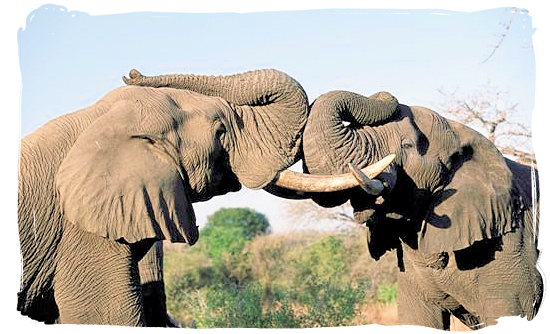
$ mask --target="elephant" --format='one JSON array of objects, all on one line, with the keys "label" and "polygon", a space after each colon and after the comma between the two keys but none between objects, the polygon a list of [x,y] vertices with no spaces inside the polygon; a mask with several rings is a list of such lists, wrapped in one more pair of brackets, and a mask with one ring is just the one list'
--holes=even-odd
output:
[{"label": "elephant", "polygon": [[347,170],[348,166],[360,167],[389,154],[395,154],[394,161],[374,180],[355,174],[359,180],[376,181],[383,186],[368,193],[356,188],[324,194],[314,192],[310,197],[322,207],[332,207],[350,201],[355,221],[366,227],[368,252],[376,261],[387,253],[396,253],[398,266],[398,319],[402,323],[449,330],[451,314],[473,329],[495,324],[500,316],[535,317],[543,296],[543,281],[536,267],[539,251],[537,247],[538,217],[538,175],[536,169],[515,162],[503,156],[492,142],[479,133],[463,124],[447,119],[428,108],[401,104],[390,92],[380,92],[367,97],[350,91],[331,91],[320,96],[312,103],[303,136],[303,171],[312,174],[334,174]]},{"label": "elephant", "polygon": [[[146,77],[133,69],[124,81],[129,85],[113,89],[92,105],[50,121],[21,140],[18,198],[18,219],[22,266],[22,274],[17,308],[23,315],[47,323],[103,324],[133,326],[167,326],[162,276],[162,250],[160,241],[194,244],[200,235],[191,204],[240,189],[242,185],[252,189],[289,186],[294,189],[308,191],[308,185],[334,182],[330,176],[322,180],[286,169],[301,156],[302,133],[309,113],[308,97],[298,82],[283,72],[271,68],[223,76],[181,74]],[[358,185],[351,174],[339,175],[337,188],[341,190]]]}]

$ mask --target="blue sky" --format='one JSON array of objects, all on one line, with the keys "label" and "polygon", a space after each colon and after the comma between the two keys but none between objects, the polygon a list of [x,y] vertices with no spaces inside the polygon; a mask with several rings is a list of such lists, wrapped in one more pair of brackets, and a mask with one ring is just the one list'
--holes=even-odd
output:
[{"label": "blue sky", "polygon": [[311,100],[330,89],[345,89],[366,94],[381,90],[391,91],[403,103],[433,106],[439,98],[437,88],[468,89],[489,81],[503,89],[514,92],[510,98],[519,103],[523,117],[529,117],[533,109],[535,76],[534,54],[531,41],[531,19],[527,13],[518,14],[503,45],[488,63],[481,63],[490,53],[511,14],[511,9],[498,9],[469,13],[422,10],[332,10],[277,12],[241,14],[215,13],[204,14],[138,13],[111,15],[91,15],[48,4],[32,12],[27,20],[26,27],[19,32],[20,55],[22,79],[22,135],[27,134],[51,118],[93,103],[109,90],[122,84],[120,77],[134,67],[147,74],[182,72],[213,74],[226,74],[258,68],[275,68],[285,71],[302,83]]},{"label": "blue sky", "polygon": [[[210,74],[228,74],[259,68],[277,68],[295,77],[303,86],[311,101],[324,92],[336,89],[349,90],[367,95],[383,90],[393,93],[402,103],[437,108],[441,99],[438,88],[468,91],[489,82],[510,93],[509,99],[519,104],[517,117],[529,123],[534,103],[535,81],[535,61],[531,38],[533,31],[531,18],[525,10],[518,13],[503,44],[488,62],[482,62],[491,53],[512,13],[512,9],[502,8],[472,12],[462,12],[442,10],[345,10],[307,10],[240,14],[228,13],[209,13],[197,14],[149,12],[103,15],[94,15],[54,5],[45,5],[31,12],[18,35],[22,81],[21,118],[21,132],[24,136],[54,117],[92,104],[109,90],[122,85],[121,77],[134,67],[146,74],[185,73]],[[276,199],[263,192],[244,190],[195,205],[199,225],[204,225],[206,217],[221,206],[248,206],[267,214],[276,231],[288,228],[283,212],[283,200]]]}]

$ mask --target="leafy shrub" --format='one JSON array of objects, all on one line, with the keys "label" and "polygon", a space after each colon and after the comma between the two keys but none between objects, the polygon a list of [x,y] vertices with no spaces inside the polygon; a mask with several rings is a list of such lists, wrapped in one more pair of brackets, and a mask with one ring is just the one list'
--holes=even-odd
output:
[{"label": "leafy shrub", "polygon": [[248,208],[221,208],[209,217],[206,225],[201,232],[201,239],[210,229],[217,228],[236,227],[241,228],[244,236],[246,240],[252,240],[255,236],[269,233],[270,227],[269,222],[264,215]]},{"label": "leafy shrub", "polygon": [[315,282],[324,281],[331,281],[337,283],[338,281],[345,280],[343,273],[346,268],[345,253],[346,251],[343,246],[343,242],[338,236],[330,235],[315,242],[304,250],[301,256],[297,259],[296,264],[298,271],[297,278],[301,280],[307,284],[311,284],[315,285]]},{"label": "leafy shrub", "polygon": [[349,275],[345,275],[349,270],[349,264],[346,260],[347,251],[340,236],[330,235],[318,240],[309,245],[293,263],[295,267],[294,285],[290,287],[291,299],[297,303],[304,306],[307,311],[299,317],[301,324],[305,327],[321,327],[346,325],[354,317],[356,307],[364,300],[366,287],[369,279],[358,281],[351,281]]},{"label": "leafy shrub", "polygon": [[376,293],[376,299],[380,302],[387,304],[395,303],[397,295],[397,286],[396,282],[391,284],[382,284],[378,286]]},{"label": "leafy shrub", "polygon": [[[353,325],[362,324],[369,319],[368,314],[359,316],[366,303],[382,301],[390,303],[396,298],[395,266],[386,265],[394,274],[379,273],[373,266],[374,262],[366,252],[364,241],[360,235],[347,235],[320,233],[304,233],[267,235],[269,228],[263,216],[246,209],[223,209],[210,216],[208,223],[201,232],[201,240],[196,246],[183,248],[168,247],[165,256],[165,274],[168,310],[173,317],[187,327],[211,328],[215,327],[284,328]],[[374,282],[367,274],[377,273]],[[259,227],[246,229],[242,226],[254,226]],[[239,221],[238,216],[246,218]]]},{"label": "leafy shrub", "polygon": [[197,327],[202,328],[233,328],[237,327],[250,328],[282,328],[297,327],[298,325],[290,309],[284,301],[284,296],[278,292],[273,295],[271,302],[266,302],[266,292],[262,286],[255,283],[240,286],[236,285],[221,285],[213,287],[207,290],[203,297],[202,304],[197,304],[196,313]]},{"label": "leafy shrub", "polygon": [[217,263],[221,263],[225,256],[234,257],[242,251],[246,243],[257,235],[266,234],[269,230],[269,222],[265,216],[250,209],[242,208],[225,208],[217,211],[212,215],[208,217],[208,221],[205,227],[201,230],[201,234],[200,238],[206,252],[210,258]]},{"label": "leafy shrub", "polygon": [[261,303],[262,299],[261,291],[255,286],[251,284],[240,287],[236,285],[229,286],[227,285],[220,285],[214,286],[207,290],[205,296],[204,307],[199,307],[198,310],[201,314],[197,317],[200,321],[197,325],[204,328],[221,327],[265,327],[262,315],[262,307]]}]

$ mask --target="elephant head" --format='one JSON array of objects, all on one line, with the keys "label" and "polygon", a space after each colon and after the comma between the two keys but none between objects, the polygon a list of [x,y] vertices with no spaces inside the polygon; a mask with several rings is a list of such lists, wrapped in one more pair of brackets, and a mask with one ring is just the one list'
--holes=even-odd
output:
[{"label": "elephant head", "polygon": [[[309,108],[306,94],[298,82],[284,73],[274,70],[261,70],[227,76],[169,75],[150,77],[142,76],[137,70],[132,70],[129,78],[123,78],[128,85],[111,92],[94,107],[102,114],[83,130],[70,149],[60,166],[56,176],[56,184],[64,217],[86,231],[108,238],[132,243],[145,239],[162,239],[193,244],[199,238],[191,203],[206,200],[213,196],[240,189],[241,184],[253,189],[263,188],[274,182],[286,186],[298,185],[297,190],[306,191],[296,173],[282,172],[299,158],[302,132],[306,122]],[[291,183],[285,182],[287,175],[291,173]]]},{"label": "elephant head", "polygon": [[431,110],[421,107],[410,107],[400,104],[391,94],[384,92],[368,97],[345,91],[334,91],[321,96],[313,102],[304,132],[303,152],[304,156],[304,171],[314,174],[340,173],[347,170],[349,162],[358,166],[365,166],[389,154],[395,154],[395,161],[378,177],[386,188],[380,192],[380,197],[367,195],[355,189],[333,194],[318,194],[312,198],[319,204],[325,206],[339,205],[351,198],[356,220],[361,223],[366,223],[369,228],[369,249],[373,257],[377,259],[388,250],[399,247],[401,240],[412,248],[429,254],[467,248],[476,241],[497,237],[518,227],[520,223],[517,215],[513,214],[519,207],[513,200],[512,175],[506,161],[493,144],[478,133],[463,125],[446,119]]},{"label": "elephant head", "polygon": [[[33,318],[48,322],[143,324],[142,303],[138,287],[137,264],[156,239],[194,244],[199,235],[192,203],[240,189],[241,184],[254,189],[280,187],[306,192],[312,189],[344,189],[357,184],[350,174],[334,178],[314,177],[284,170],[301,157],[302,135],[310,107],[305,92],[293,78],[277,70],[261,70],[226,76],[176,75],[146,77],[133,70],[125,81],[129,86],[117,88],[89,107],[54,119],[21,140],[18,216],[23,266],[21,289],[17,309]],[[99,306],[107,299],[118,308]],[[153,279],[161,277],[161,268],[152,268],[155,272]],[[99,292],[93,287],[99,284],[103,288]],[[109,289],[119,289],[115,297]]]}]

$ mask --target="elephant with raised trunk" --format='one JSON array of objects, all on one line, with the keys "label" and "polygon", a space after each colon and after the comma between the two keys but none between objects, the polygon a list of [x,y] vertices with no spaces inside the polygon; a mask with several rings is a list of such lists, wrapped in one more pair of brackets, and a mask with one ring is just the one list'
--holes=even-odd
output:
[{"label": "elephant with raised trunk", "polygon": [[[275,70],[258,70],[229,76],[173,75],[148,78],[133,70],[125,81],[132,85],[115,89],[87,108],[56,118],[22,140],[21,145],[18,208],[19,230],[23,269],[17,308],[26,316],[48,323],[78,323],[141,326],[163,325],[164,319],[153,318],[165,314],[159,245],[152,247],[159,240],[193,244],[199,239],[192,203],[240,189],[241,185],[254,189],[289,185],[304,191],[319,179],[302,182],[299,174],[285,170],[300,157],[301,138],[308,114],[308,101],[304,90],[292,77]],[[350,173],[345,177],[347,185],[339,183],[340,190],[356,184]],[[140,82],[151,87],[140,87]]]},{"label": "elephant with raised trunk", "polygon": [[498,317],[516,315],[532,319],[536,314],[542,298],[543,282],[536,267],[538,256],[537,242],[538,200],[537,174],[536,170],[505,158],[489,140],[465,125],[449,120],[426,108],[402,105],[390,93],[382,92],[369,97],[346,91],[332,91],[321,96],[313,102],[303,138],[304,171],[313,174],[332,174],[346,171],[349,164],[361,167],[390,154],[395,154],[395,161],[377,178],[382,187],[368,195],[357,188],[329,194],[314,194],[313,199],[319,204],[327,207],[339,205],[350,199],[356,222],[366,225],[368,232],[367,245],[372,258],[378,259],[387,252],[394,250],[398,257],[398,311],[400,323],[448,329],[452,314],[473,329],[496,323]]}]

